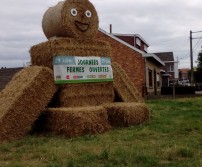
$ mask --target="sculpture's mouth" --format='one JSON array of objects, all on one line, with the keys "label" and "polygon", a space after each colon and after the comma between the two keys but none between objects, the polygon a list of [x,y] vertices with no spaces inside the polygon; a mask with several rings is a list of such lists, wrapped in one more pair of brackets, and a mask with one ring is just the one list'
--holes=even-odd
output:
[{"label": "sculpture's mouth", "polygon": [[78,29],[83,32],[87,31],[89,27],[89,24],[80,22],[79,21],[75,21],[75,24]]}]

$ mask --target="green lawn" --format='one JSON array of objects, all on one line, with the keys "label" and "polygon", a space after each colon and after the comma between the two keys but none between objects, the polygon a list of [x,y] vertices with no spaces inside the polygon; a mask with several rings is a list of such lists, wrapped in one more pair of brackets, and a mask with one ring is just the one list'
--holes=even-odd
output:
[{"label": "green lawn", "polygon": [[27,167],[31,166],[36,167],[87,167],[117,167],[121,166],[136,167],[202,167],[202,98],[192,98],[188,99],[164,100],[146,101],[150,109],[151,117],[150,121],[144,125],[126,128],[112,130],[106,133],[93,136],[86,136],[78,138],[70,139],[48,136],[29,136],[24,139],[8,143],[4,143],[0,144],[0,166],[19,167]]}]

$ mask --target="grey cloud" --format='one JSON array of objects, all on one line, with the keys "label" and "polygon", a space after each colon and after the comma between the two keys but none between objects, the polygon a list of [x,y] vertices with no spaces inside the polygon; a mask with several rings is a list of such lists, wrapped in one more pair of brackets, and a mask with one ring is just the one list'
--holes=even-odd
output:
[{"label": "grey cloud", "polygon": [[[109,23],[113,24],[113,32],[124,33],[137,33],[141,35],[150,45],[149,51],[152,52],[173,51],[175,56],[179,58],[186,56],[189,52],[189,30],[202,30],[202,23],[199,21],[202,16],[201,8],[202,4],[202,1],[198,0],[177,0],[173,1],[167,0],[155,0],[133,1],[125,1],[117,0],[112,8],[111,4],[105,8],[98,6],[101,15],[100,20],[100,27],[108,31],[109,29]],[[194,53],[194,57],[196,60],[197,55],[201,48],[199,47]],[[186,59],[182,59],[180,64],[182,65]],[[175,40],[168,41],[173,38]],[[197,41],[193,41],[194,44]],[[179,38],[181,36],[184,38]]]},{"label": "grey cloud", "polygon": [[[98,12],[100,23],[100,27],[109,32],[109,24],[113,24],[113,32],[118,33],[134,34],[139,33],[150,45],[149,51],[154,52],[169,51],[173,51],[175,56],[180,58],[189,53],[189,31],[202,30],[202,24],[200,20],[202,16],[201,8],[202,4],[202,0],[176,0],[174,1],[168,0],[103,0],[90,0],[95,6]],[[0,30],[0,67],[6,64],[10,67],[15,66],[20,66],[25,61],[29,61],[29,50],[31,46],[44,41],[47,40],[44,35],[41,26],[41,22],[44,12],[51,6],[57,4],[60,0],[51,0],[47,1],[35,0],[20,0],[16,1],[8,0],[1,0],[0,13],[0,19],[1,23]],[[188,58],[181,60],[180,64],[183,66],[187,66]],[[196,58],[200,48],[200,46],[194,53],[194,57]],[[197,41],[196,39],[193,43],[194,46]],[[181,36],[183,38],[177,38]],[[163,41],[169,41],[167,42],[161,42]],[[13,61],[6,61],[11,60]]]}]

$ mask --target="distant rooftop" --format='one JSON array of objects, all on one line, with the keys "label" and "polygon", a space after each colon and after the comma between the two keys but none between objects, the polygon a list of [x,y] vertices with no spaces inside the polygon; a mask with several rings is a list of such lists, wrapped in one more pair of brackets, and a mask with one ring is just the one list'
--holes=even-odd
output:
[{"label": "distant rooftop", "polygon": [[179,71],[183,72],[181,73],[186,73],[192,69],[189,68],[182,68],[184,69],[179,69]]},{"label": "distant rooftop", "polygon": [[174,59],[173,52],[160,52],[158,53],[153,53],[156,55],[164,62],[174,61]]}]

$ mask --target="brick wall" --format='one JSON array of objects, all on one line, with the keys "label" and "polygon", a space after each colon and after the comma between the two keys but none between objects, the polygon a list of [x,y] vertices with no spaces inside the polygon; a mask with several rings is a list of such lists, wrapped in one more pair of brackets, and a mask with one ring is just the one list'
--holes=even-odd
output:
[{"label": "brick wall", "polygon": [[125,45],[118,41],[101,32],[100,31],[97,35],[97,38],[101,40],[108,41],[112,49],[112,61],[119,63],[126,72],[130,78],[133,83],[137,88],[142,95],[145,95],[145,66],[144,59],[141,54]]}]

